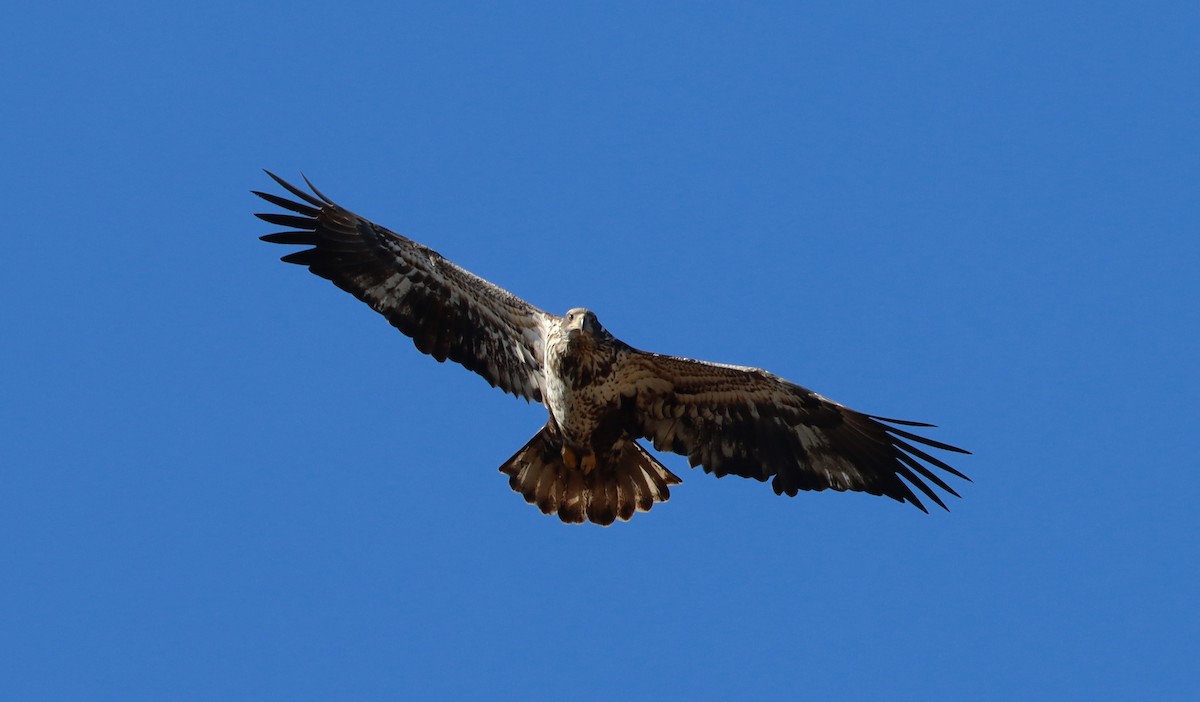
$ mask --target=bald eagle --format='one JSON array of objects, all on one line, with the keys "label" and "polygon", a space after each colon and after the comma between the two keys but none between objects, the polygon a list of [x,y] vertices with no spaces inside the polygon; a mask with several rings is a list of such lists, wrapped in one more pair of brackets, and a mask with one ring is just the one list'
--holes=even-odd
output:
[{"label": "bald eagle", "polygon": [[770,482],[776,494],[795,496],[801,490],[857,491],[886,496],[927,511],[913,488],[944,509],[946,505],[930,483],[951,495],[959,496],[931,467],[967,480],[966,476],[919,446],[959,453],[969,452],[900,428],[933,426],[861,413],[761,369],[713,363],[641,351],[615,338],[589,309],[576,308],[556,317],[450,262],[435,251],[340,207],[305,180],[309,193],[268,172],[269,176],[298,200],[258,191],[253,194],[286,211],[256,214],[261,220],[290,229],[260,237],[266,242],[310,247],[281,257],[284,262],[302,265],[363,301],[439,362],[452,360],[508,393],[546,405],[548,422],[499,469],[528,502],[568,523],[612,524],[669,499],[669,487],[682,481],[637,443],[647,438],[657,450],[685,455],[690,465],[717,476],[734,475]]}]

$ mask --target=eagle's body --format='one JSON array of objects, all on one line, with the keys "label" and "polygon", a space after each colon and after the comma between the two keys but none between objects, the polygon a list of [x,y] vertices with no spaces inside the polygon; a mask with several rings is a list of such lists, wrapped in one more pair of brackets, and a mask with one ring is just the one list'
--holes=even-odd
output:
[{"label": "eagle's body", "polygon": [[547,337],[543,375],[545,391],[544,399],[553,423],[558,429],[565,446],[582,455],[604,452],[615,438],[607,436],[626,424],[619,407],[621,380],[618,365],[623,355],[622,345],[601,329],[592,312],[578,308],[570,311],[561,323],[552,327]]},{"label": "eagle's body", "polygon": [[960,449],[919,436],[892,425],[930,426],[861,414],[762,370],[649,353],[624,344],[602,327],[593,312],[577,307],[561,317],[546,313],[448,261],[434,251],[347,211],[316,191],[308,194],[269,174],[303,203],[256,191],[264,199],[297,214],[259,214],[259,218],[296,229],[262,237],[267,242],[313,246],[284,257],[284,261],[301,264],[364,301],[413,339],[417,348],[441,361],[453,360],[514,395],[545,404],[549,413],[546,425],[500,468],[513,488],[546,513],[556,513],[564,521],[609,524],[669,499],[669,486],[681,481],[636,442],[644,437],[657,448],[688,456],[689,463],[719,476],[730,474],[770,481],[777,494],[826,489],[861,491],[910,502],[924,510],[909,483],[942,507],[946,506],[924,479],[954,495],[958,494],[921,461],[960,477],[965,476],[909,441],[940,449],[966,453]]}]

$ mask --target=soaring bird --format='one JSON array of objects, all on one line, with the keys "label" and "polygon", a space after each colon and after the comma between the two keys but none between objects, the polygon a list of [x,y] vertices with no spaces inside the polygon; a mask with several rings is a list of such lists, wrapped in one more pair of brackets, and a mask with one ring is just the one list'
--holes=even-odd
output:
[{"label": "soaring bird", "polygon": [[690,465],[720,477],[730,474],[770,482],[776,494],[796,495],[801,490],[859,491],[907,502],[927,512],[913,488],[944,509],[946,505],[929,483],[957,498],[958,494],[932,468],[963,478],[969,478],[920,446],[958,453],[970,452],[900,428],[933,426],[858,412],[766,371],[641,351],[615,338],[589,309],[573,308],[560,317],[544,311],[447,260],[437,252],[339,206],[306,181],[309,193],[266,171],[269,176],[297,200],[257,191],[253,194],[286,211],[257,214],[258,219],[290,229],[260,237],[269,243],[310,246],[282,257],[281,261],[302,265],[369,305],[414,342],[417,349],[441,362],[454,361],[508,393],[546,406],[547,423],[499,469],[526,501],[568,523],[612,524],[669,499],[669,487],[682,481],[638,444],[647,438],[657,450],[686,455]]}]

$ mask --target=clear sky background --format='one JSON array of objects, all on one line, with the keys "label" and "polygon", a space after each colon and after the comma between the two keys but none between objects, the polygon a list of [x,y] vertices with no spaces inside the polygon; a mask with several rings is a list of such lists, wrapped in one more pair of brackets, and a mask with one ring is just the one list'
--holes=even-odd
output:
[{"label": "clear sky background", "polygon": [[[1200,352],[1200,7],[1195,3],[519,3],[217,3],[29,3],[7,9],[0,53],[0,189],[5,207],[0,295],[0,695],[7,699],[719,699],[1197,699],[1197,359]],[[860,410],[940,424],[929,435],[971,449],[950,513],[926,514],[884,498],[821,492],[780,499],[764,484],[691,472],[682,457],[663,457],[685,480],[668,503],[611,528],[566,526],[525,504],[495,469],[544,423],[544,409],[509,398],[459,367],[436,364],[362,304],[300,268],[279,263],[250,189],[272,189],[263,166],[293,179],[302,170],[329,195],[554,313],[585,304],[621,339],[645,349],[766,368]]]}]

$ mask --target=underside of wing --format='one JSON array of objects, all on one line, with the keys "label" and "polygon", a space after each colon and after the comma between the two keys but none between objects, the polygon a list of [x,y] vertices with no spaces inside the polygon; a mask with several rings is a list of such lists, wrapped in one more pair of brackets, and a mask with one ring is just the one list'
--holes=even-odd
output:
[{"label": "underside of wing", "polygon": [[312,247],[283,256],[282,261],[302,265],[368,304],[400,331],[412,338],[417,349],[441,362],[449,359],[484,377],[492,385],[529,400],[540,401],[545,325],[557,318],[450,262],[433,250],[382,227],[339,206],[309,184],[310,194],[267,172],[271,177],[298,200],[256,191],[256,195],[287,212],[256,214],[262,220],[290,229],[260,237],[267,242]]},{"label": "underside of wing", "polygon": [[776,493],[794,496],[801,490],[859,491],[907,502],[927,512],[913,488],[941,507],[947,506],[931,485],[957,497],[956,493],[934,469],[965,479],[964,475],[922,447],[967,454],[961,449],[917,435],[901,427],[927,427],[932,425],[884,418],[857,412],[760,369],[721,365],[637,351],[631,353],[623,369],[634,392],[641,432],[657,449],[687,456],[690,464],[720,477],[730,474],[771,482]]}]

